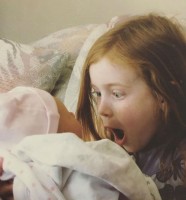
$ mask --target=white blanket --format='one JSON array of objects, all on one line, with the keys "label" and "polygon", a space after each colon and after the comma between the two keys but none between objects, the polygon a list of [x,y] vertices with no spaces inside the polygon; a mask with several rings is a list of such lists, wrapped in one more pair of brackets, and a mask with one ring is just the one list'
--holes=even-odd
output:
[{"label": "white blanket", "polygon": [[4,172],[1,178],[3,180],[14,177],[13,191],[15,200],[99,200],[118,200],[121,193],[129,199],[134,200],[160,200],[161,198],[155,185],[151,179],[143,175],[131,157],[120,147],[111,141],[106,139],[93,142],[84,142],[72,133],[66,133],[62,134],[54,134],[29,136],[24,139],[10,151],[6,151],[0,148],[0,156],[4,156],[4,161],[3,166]]}]

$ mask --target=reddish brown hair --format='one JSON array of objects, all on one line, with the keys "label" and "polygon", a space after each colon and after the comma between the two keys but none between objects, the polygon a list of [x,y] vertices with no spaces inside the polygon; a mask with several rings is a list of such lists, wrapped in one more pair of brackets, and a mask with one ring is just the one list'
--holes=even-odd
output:
[{"label": "reddish brown hair", "polygon": [[[162,116],[162,121],[164,126],[164,130],[173,137],[177,137],[178,132],[185,135],[186,119],[186,86],[185,82],[186,76],[186,41],[180,26],[176,21],[172,21],[165,17],[152,14],[133,18],[122,24],[112,29],[99,38],[92,47],[88,55],[82,71],[82,78],[79,98],[77,112],[77,118],[81,121],[84,131],[84,136],[88,139],[92,138],[97,139],[104,137],[101,133],[101,128],[99,125],[99,117],[96,113],[91,93],[91,86],[89,74],[89,69],[90,65],[97,62],[105,56],[113,62],[120,64],[128,62],[130,66],[140,70],[143,77],[147,84],[152,90],[153,94],[158,98],[160,96],[165,100],[166,108]],[[88,136],[91,132],[91,137]]]}]

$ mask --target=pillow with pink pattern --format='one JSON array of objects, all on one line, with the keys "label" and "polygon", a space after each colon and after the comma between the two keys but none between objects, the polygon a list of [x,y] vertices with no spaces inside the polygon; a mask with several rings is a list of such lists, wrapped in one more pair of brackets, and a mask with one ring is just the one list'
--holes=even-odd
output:
[{"label": "pillow with pink pattern", "polygon": [[59,51],[47,48],[32,47],[28,45],[22,44],[3,38],[4,39],[0,39],[0,92],[5,92],[17,86],[26,86],[35,87],[51,92],[55,86],[55,84],[60,76],[62,72],[62,70],[65,66],[68,59],[68,54],[59,52]]}]

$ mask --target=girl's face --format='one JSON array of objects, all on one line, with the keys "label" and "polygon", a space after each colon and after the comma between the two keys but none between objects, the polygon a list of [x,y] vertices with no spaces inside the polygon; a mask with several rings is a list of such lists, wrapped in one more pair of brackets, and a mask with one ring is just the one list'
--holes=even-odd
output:
[{"label": "girl's face", "polygon": [[113,134],[115,142],[126,149],[129,152],[136,152],[145,147],[150,141],[156,132],[158,125],[158,117],[159,109],[157,101],[152,94],[150,89],[145,82],[135,70],[135,69],[129,66],[120,66],[115,64],[111,62],[106,58],[102,58],[99,62],[95,63],[90,66],[90,77],[92,89],[93,97],[94,95],[97,105],[97,109],[100,116],[103,122],[105,129],[109,131]]}]

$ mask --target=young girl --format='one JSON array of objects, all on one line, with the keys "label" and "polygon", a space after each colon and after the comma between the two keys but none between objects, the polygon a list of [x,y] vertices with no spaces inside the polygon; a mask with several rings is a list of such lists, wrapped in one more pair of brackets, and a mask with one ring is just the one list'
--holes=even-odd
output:
[{"label": "young girl", "polygon": [[151,176],[157,185],[163,200],[173,199],[181,200],[186,199],[186,92],[186,41],[180,26],[176,23],[164,17],[151,14],[146,16],[137,17],[117,26],[98,39],[91,49],[87,57],[83,70],[77,113],[78,120],[82,123],[83,131],[83,135],[86,140],[93,139],[98,140],[104,138],[109,138],[125,149],[129,153],[135,156],[136,162],[144,174]]}]

